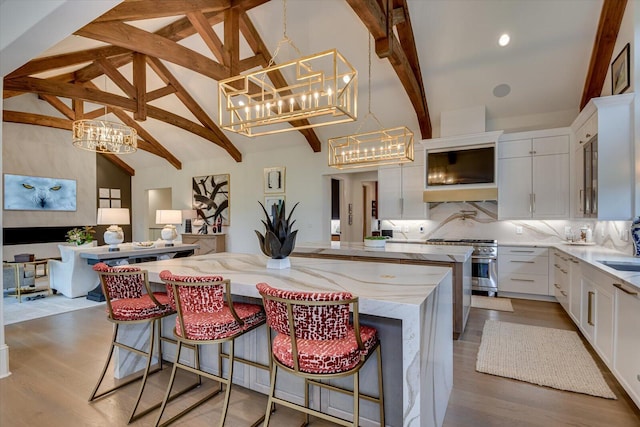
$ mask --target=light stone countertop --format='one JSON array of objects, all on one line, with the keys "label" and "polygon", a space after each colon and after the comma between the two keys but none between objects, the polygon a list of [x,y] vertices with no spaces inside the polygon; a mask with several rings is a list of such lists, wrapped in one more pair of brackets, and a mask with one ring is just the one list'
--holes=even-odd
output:
[{"label": "light stone countertop", "polygon": [[401,310],[403,306],[409,305],[414,306],[422,304],[435,288],[451,270],[447,267],[410,265],[379,264],[364,262],[314,258],[290,257],[291,268],[280,270],[266,268],[267,257],[262,255],[229,253],[225,252],[150,262],[146,262],[139,265],[149,272],[149,281],[160,283],[159,274],[162,270],[170,270],[173,274],[188,275],[218,274],[231,281],[234,293],[245,296],[260,298],[256,288],[256,283],[265,282],[273,287],[311,292],[324,291],[348,291],[360,297],[360,309],[362,313],[392,317],[387,311]]},{"label": "light stone countertop", "polygon": [[318,254],[352,256],[363,256],[381,258],[415,260],[445,262],[456,262],[465,263],[471,256],[472,250],[472,246],[434,245],[407,243],[395,243],[387,241],[384,248],[377,248],[365,247],[363,242],[335,242],[301,243],[296,244],[293,254]]},{"label": "light stone countertop", "polygon": [[636,264],[640,267],[640,258],[615,250],[596,245],[592,246],[584,246],[563,243],[551,245],[551,246],[592,266],[640,290],[640,271],[620,271],[605,265],[598,261],[611,261]]}]

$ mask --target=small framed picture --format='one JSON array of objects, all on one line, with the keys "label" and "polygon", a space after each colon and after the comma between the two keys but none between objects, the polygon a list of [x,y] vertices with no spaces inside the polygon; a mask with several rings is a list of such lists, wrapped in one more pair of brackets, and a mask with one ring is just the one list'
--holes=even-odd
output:
[{"label": "small framed picture", "polygon": [[264,194],[275,193],[285,193],[285,167],[273,167],[271,168],[264,168]]},{"label": "small framed picture", "polygon": [[121,200],[119,199],[112,199],[110,204],[111,204],[110,208],[121,208]]},{"label": "small framed picture", "polygon": [[612,63],[611,66],[612,94],[615,95],[623,93],[630,87],[630,45],[628,42]]},{"label": "small framed picture", "polygon": [[110,192],[110,197],[113,199],[119,199],[121,198],[121,194],[120,189],[111,189]]},{"label": "small framed picture", "polygon": [[267,212],[273,221],[273,207],[275,206],[280,207],[285,200],[285,196],[283,195],[275,195],[273,196],[266,196],[264,199],[264,206]]},{"label": "small framed picture", "polygon": [[110,208],[110,200],[108,199],[99,199],[99,208]]},{"label": "small framed picture", "polygon": [[99,188],[99,197],[102,198],[110,198],[110,190],[107,188]]}]

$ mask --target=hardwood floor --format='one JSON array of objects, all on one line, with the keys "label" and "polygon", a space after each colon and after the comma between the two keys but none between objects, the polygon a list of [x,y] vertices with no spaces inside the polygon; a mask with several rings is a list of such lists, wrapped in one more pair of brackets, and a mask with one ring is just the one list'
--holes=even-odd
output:
[{"label": "hardwood floor", "polygon": [[[5,326],[6,340],[10,348],[10,366],[12,375],[0,381],[0,426],[125,426],[137,388],[135,384],[90,404],[87,399],[102,366],[110,338],[111,326],[105,319],[103,306]],[[475,362],[484,320],[491,319],[575,330],[573,324],[558,304],[513,299],[514,313],[472,309],[466,332],[454,345],[454,386],[445,420],[445,427],[506,426],[636,426],[640,426],[640,413],[603,365],[598,363],[618,400],[610,400],[545,388],[522,382],[475,372]],[[231,403],[226,426],[246,426],[261,415],[266,405],[266,397],[236,386],[232,392]],[[197,427],[217,425],[222,399],[214,398],[180,420],[177,424]],[[150,378],[149,394],[144,396],[142,405],[161,399],[170,369],[166,369]],[[302,415],[279,407],[272,419],[271,426],[283,427],[299,425]],[[173,413],[198,398],[195,393],[205,393],[209,386],[183,397],[167,408]],[[155,412],[132,424],[139,426],[154,425]],[[314,421],[313,426],[333,425],[322,421]]]},{"label": "hardwood floor", "polygon": [[459,340],[454,343],[454,386],[445,417],[444,427],[485,426],[573,426],[590,427],[621,426],[640,427],[640,412],[592,350],[589,344],[584,342],[599,366],[607,382],[616,395],[617,401],[543,387],[521,381],[475,372],[476,357],[485,320],[489,319],[576,331],[574,324],[558,303],[512,299],[514,312],[472,309],[465,332]]}]

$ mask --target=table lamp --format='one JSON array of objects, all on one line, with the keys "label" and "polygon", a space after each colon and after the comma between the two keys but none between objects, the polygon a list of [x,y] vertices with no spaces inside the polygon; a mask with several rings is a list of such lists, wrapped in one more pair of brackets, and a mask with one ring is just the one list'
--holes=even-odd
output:
[{"label": "table lamp", "polygon": [[181,210],[156,210],[156,224],[166,224],[161,232],[161,236],[165,241],[165,246],[174,246],[173,242],[177,237],[177,233],[175,225],[181,224],[182,220],[182,214]]},{"label": "table lamp", "polygon": [[104,243],[109,245],[109,251],[119,251],[118,245],[124,241],[124,233],[122,229],[119,225],[130,225],[129,208],[98,208],[97,219],[97,225],[110,225],[104,233]]}]

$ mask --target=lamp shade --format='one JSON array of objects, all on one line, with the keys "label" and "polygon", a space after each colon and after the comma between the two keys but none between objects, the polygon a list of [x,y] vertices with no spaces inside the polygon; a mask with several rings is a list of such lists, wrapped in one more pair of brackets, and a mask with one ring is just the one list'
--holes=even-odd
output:
[{"label": "lamp shade", "polygon": [[97,225],[130,225],[129,208],[98,208],[97,219]]},{"label": "lamp shade", "polygon": [[156,210],[156,224],[181,224],[182,220],[182,210]]}]

